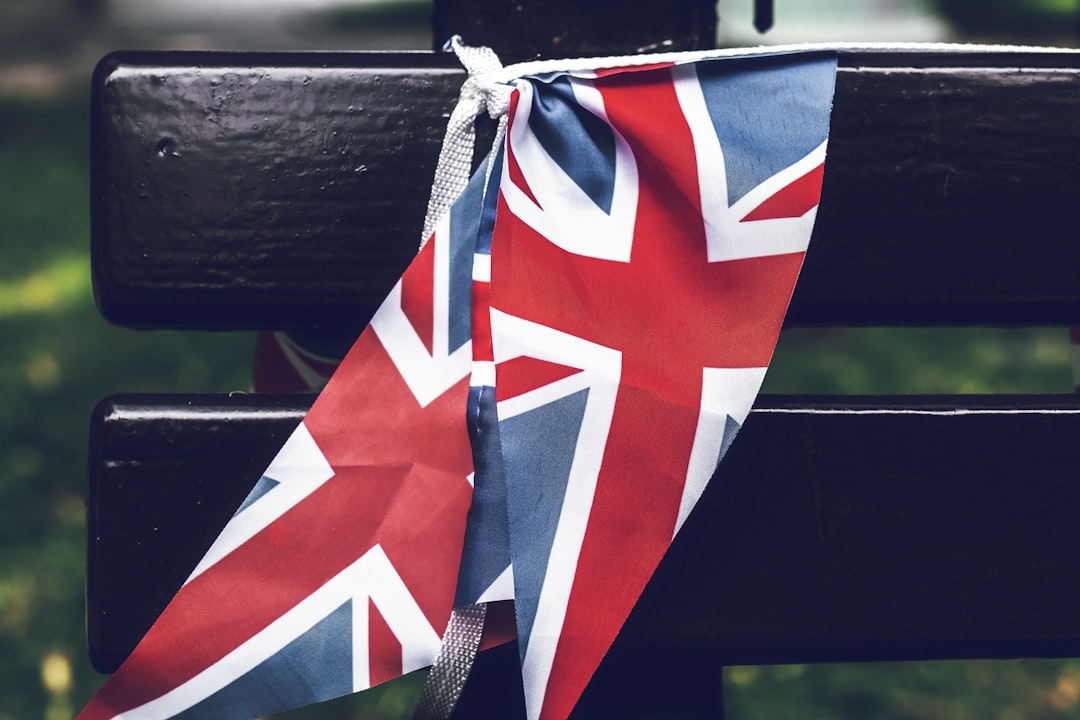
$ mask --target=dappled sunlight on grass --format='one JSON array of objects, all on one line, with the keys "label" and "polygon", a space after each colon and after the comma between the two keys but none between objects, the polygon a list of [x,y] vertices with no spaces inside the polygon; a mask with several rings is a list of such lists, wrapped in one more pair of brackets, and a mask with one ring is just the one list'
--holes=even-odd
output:
[{"label": "dappled sunlight on grass", "polygon": [[61,257],[37,271],[13,280],[0,280],[0,318],[24,314],[57,312],[62,311],[79,302],[83,302],[92,295],[89,256],[85,253],[75,253]]},{"label": "dappled sunlight on grass", "polygon": [[1054,686],[1049,695],[1049,702],[1056,709],[1063,711],[1073,708],[1080,703],[1080,668],[1072,666],[1066,666],[1060,673]]},{"label": "dappled sunlight on grass", "polygon": [[40,675],[42,683],[49,695],[49,700],[45,710],[45,720],[65,720],[73,715],[74,709],[71,702],[70,695],[72,687],[72,669],[71,662],[65,654],[55,650],[48,653],[41,662]]},{"label": "dappled sunlight on grass", "polygon": [[[253,342],[251,334],[141,333],[108,326],[94,307],[89,260],[89,184],[86,95],[19,101],[0,98],[0,401],[5,411],[0,414],[0,720],[69,720],[104,680],[90,666],[86,649],[84,618],[86,461],[88,424],[93,405],[104,396],[119,392],[221,392],[247,389]],[[64,684],[58,681],[64,662],[69,674]]]},{"label": "dappled sunlight on grass", "polygon": [[36,586],[33,576],[23,570],[12,570],[0,577],[0,638],[6,635],[15,636],[22,634],[23,630],[27,625],[36,593]]},{"label": "dappled sunlight on grass", "polygon": [[50,352],[40,351],[35,353],[29,358],[24,366],[24,374],[28,382],[35,388],[44,389],[55,387],[60,382],[61,374],[60,367],[54,356]]},{"label": "dappled sunlight on grass", "polygon": [[51,694],[62,694],[70,691],[72,682],[72,672],[71,663],[62,652],[52,651],[44,658],[41,665],[41,678],[44,685]]},{"label": "dappled sunlight on grass", "polygon": [[1080,715],[1080,660],[981,660],[956,662],[886,663],[744,667],[727,668],[724,673],[728,717],[734,720],[777,720],[890,718],[896,720],[1062,720]]}]

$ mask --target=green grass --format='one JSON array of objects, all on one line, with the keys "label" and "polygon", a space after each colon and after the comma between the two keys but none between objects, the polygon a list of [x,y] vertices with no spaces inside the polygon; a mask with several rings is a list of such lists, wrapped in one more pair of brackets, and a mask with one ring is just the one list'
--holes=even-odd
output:
[{"label": "green grass", "polygon": [[990,661],[899,663],[731,668],[726,671],[725,693],[728,716],[734,720],[813,720],[853,719],[928,720],[1044,720],[1080,717],[1077,698],[1080,693],[1080,663],[1072,660],[1034,660],[1030,661]]},{"label": "green grass", "polygon": [[81,96],[42,101],[0,101],[0,404],[0,642],[0,720],[69,719],[103,680],[88,665],[84,641],[85,513],[87,432],[90,410],[102,396],[123,391],[233,390],[246,388],[253,339],[249,336],[172,333],[137,333],[108,326],[94,308],[89,274],[87,104]]},{"label": "green grass", "polygon": [[[252,342],[250,335],[126,331],[107,325],[94,309],[88,263],[87,101],[81,95],[47,100],[0,101],[0,442],[0,720],[65,720],[83,705],[102,680],[88,665],[83,634],[85,452],[89,411],[102,396],[118,392],[226,391],[247,388]],[[1040,662],[928,663],[731,669],[726,675],[731,718],[738,720],[798,718],[1080,718],[1080,665],[1073,661]],[[1072,385],[1068,344],[1062,330],[868,330],[798,330],[784,333],[765,389],[772,392],[1068,392]],[[313,709],[283,714],[281,718],[386,718],[407,716],[419,678],[407,678],[361,700],[347,699]]]},{"label": "green grass", "polygon": [[887,394],[892,393],[1059,393],[1071,391],[1073,381],[1067,332],[1059,328],[994,329],[989,328],[851,328],[847,329],[795,329],[782,332],[762,392],[791,393]]}]

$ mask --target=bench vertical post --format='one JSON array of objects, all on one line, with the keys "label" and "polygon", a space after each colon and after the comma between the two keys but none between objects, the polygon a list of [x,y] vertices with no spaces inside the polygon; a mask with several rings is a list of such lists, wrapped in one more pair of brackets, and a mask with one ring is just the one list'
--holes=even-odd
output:
[{"label": "bench vertical post", "polygon": [[575,57],[631,54],[639,52],[712,49],[715,45],[717,14],[714,0],[671,0],[661,3],[639,0],[588,3],[577,0],[521,0],[517,2],[491,2],[487,0],[435,0],[433,15],[433,41],[437,50],[451,35],[460,34],[467,45],[486,45],[497,52],[504,62],[535,57]]}]

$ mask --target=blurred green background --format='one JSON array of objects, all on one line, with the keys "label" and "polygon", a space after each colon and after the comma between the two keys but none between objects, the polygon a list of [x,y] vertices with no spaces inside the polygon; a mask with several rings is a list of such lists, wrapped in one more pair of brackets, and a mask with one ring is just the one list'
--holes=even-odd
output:
[{"label": "blurred green background", "polygon": [[[90,72],[98,57],[116,48],[427,48],[429,5],[421,0],[0,0],[0,403],[0,720],[69,720],[103,681],[87,662],[83,632],[85,454],[89,411],[100,398],[113,393],[246,390],[253,345],[252,335],[128,331],[108,326],[95,312],[89,275],[88,106]],[[1080,718],[1080,660],[756,667],[730,669],[725,679],[731,719],[800,718]],[[784,332],[765,388],[772,392],[870,393],[945,392],[1069,392],[1072,387],[1071,355],[1064,329],[825,330]],[[1027,2],[942,0],[939,8],[901,0],[777,0],[777,27],[766,40],[916,40],[965,39],[1076,44],[1080,18],[1077,0]],[[283,715],[288,718],[387,718],[407,716],[420,679],[409,678],[361,696]],[[721,43],[759,42],[749,29],[751,0],[721,2]]]}]

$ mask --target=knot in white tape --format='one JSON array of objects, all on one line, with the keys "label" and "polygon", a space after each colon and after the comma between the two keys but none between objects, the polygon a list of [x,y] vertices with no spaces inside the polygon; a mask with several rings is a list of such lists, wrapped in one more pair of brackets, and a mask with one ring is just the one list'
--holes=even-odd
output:
[{"label": "knot in white tape", "polygon": [[438,162],[422,233],[420,248],[426,244],[439,220],[450,208],[467,184],[471,170],[475,141],[475,121],[485,110],[493,120],[505,116],[513,87],[499,80],[498,73],[503,67],[495,52],[487,47],[474,47],[463,45],[460,36],[454,36],[445,47],[454,52],[468,73],[468,77],[461,88],[457,104],[449,120]]}]

